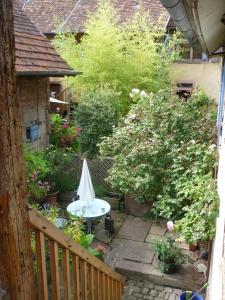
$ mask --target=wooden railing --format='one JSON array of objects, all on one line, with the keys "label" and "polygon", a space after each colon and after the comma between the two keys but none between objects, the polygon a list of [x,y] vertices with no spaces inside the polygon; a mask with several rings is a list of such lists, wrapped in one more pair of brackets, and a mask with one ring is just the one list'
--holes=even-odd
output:
[{"label": "wooden railing", "polygon": [[123,295],[124,283],[122,276],[115,272],[108,266],[87,251],[78,244],[70,239],[60,230],[35,210],[31,209],[29,213],[30,222],[33,239],[34,257],[34,268],[37,290],[37,298],[41,300],[51,299],[56,300],[62,299],[65,300],[69,299],[82,300],[121,300]]}]

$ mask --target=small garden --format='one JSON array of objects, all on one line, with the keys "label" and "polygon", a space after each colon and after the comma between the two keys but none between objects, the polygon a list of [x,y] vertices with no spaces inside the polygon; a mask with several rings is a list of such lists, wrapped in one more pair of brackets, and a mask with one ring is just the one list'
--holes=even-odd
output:
[{"label": "small garden", "polygon": [[[66,192],[74,192],[79,183],[79,178],[71,175],[70,170],[77,167],[74,163],[74,156],[86,157],[90,159],[111,157],[114,162],[106,180],[112,186],[111,191],[125,195],[129,193],[136,203],[149,205],[148,219],[163,219],[171,222],[178,239],[182,239],[191,245],[212,240],[215,234],[215,225],[218,209],[218,198],[216,184],[217,152],[216,145],[216,104],[203,91],[197,90],[186,100],[177,96],[169,76],[169,68],[174,59],[179,53],[171,50],[178,37],[176,36],[167,44],[163,44],[164,32],[162,26],[149,24],[149,17],[141,10],[123,24],[119,21],[115,10],[109,1],[101,1],[97,12],[88,17],[85,29],[87,33],[78,44],[72,35],[60,33],[53,42],[67,62],[84,72],[82,76],[66,79],[66,85],[77,93],[72,96],[78,102],[69,121],[57,115],[51,115],[50,146],[42,151],[33,152],[25,149],[28,201],[54,222],[57,217],[66,213],[56,207],[46,212],[43,208],[48,193],[57,195]],[[94,236],[85,234],[84,221],[67,215],[69,222],[62,228],[70,237],[102,259],[102,249],[91,249],[90,245]],[[155,244],[155,250],[162,260],[166,247],[183,262],[183,257],[173,244],[173,240],[167,239],[164,244]],[[98,186],[101,196],[107,193],[102,186]],[[56,203],[51,199],[51,205]],[[164,257],[169,261],[171,257]]]}]

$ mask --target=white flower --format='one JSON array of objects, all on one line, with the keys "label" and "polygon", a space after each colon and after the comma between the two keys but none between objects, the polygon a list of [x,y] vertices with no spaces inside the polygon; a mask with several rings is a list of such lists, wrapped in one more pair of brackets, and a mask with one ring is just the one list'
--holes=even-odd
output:
[{"label": "white flower", "polygon": [[141,91],[140,96],[144,98],[147,97],[147,93],[145,91]]},{"label": "white flower", "polygon": [[131,114],[129,117],[130,120],[135,120],[136,118],[136,114]]},{"label": "white flower", "polygon": [[139,93],[141,91],[139,89],[135,88],[132,89],[132,94],[134,95]]},{"label": "white flower", "polygon": [[217,146],[214,144],[213,144],[209,146],[209,150],[212,151],[216,150]]},{"label": "white flower", "polygon": [[134,96],[134,94],[130,93],[129,95],[132,99]]}]

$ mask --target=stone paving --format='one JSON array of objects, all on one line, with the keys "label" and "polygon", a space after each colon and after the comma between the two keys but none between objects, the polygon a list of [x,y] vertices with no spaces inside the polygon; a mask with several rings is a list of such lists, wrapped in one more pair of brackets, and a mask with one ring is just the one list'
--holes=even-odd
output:
[{"label": "stone paving", "polygon": [[172,288],[158,285],[146,280],[139,280],[131,279],[126,281],[125,287],[124,300],[175,300],[179,299],[179,296],[182,292],[182,290],[176,288]]},{"label": "stone paving", "polygon": [[[140,280],[149,280],[157,285],[167,286],[178,288],[185,290],[196,290],[202,286],[205,282],[205,277],[203,273],[200,273],[196,270],[199,264],[204,266],[208,262],[199,260],[199,251],[194,252],[188,251],[188,246],[184,243],[178,243],[178,245],[189,257],[189,262],[186,264],[181,266],[178,272],[169,275],[163,274],[159,271],[158,264],[153,249],[153,244],[155,239],[159,239],[166,235],[166,222],[162,220],[157,222],[155,221],[150,221],[140,217],[135,217],[121,213],[117,211],[110,211],[114,221],[115,234],[110,236],[103,230],[104,222],[102,221],[97,227],[95,236],[97,240],[103,243],[107,249],[106,262],[117,271],[128,278],[135,277]],[[137,297],[132,299],[161,299],[162,294],[156,298],[152,295],[146,293],[145,298]],[[172,297],[168,300],[173,300],[177,299]],[[128,296],[135,297],[133,294]]]}]

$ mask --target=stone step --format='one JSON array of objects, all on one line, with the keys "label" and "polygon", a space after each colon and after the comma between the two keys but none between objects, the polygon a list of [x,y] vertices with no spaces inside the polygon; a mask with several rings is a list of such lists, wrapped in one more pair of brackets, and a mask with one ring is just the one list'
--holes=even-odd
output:
[{"label": "stone step", "polygon": [[196,291],[203,286],[206,280],[203,274],[196,271],[191,264],[182,265],[177,272],[173,274],[165,274],[161,273],[158,269],[151,264],[138,262],[124,259],[122,259],[115,264],[115,270],[121,274],[129,278],[136,278],[140,280],[149,280],[159,285],[171,287],[180,289],[185,290],[189,290]]}]

